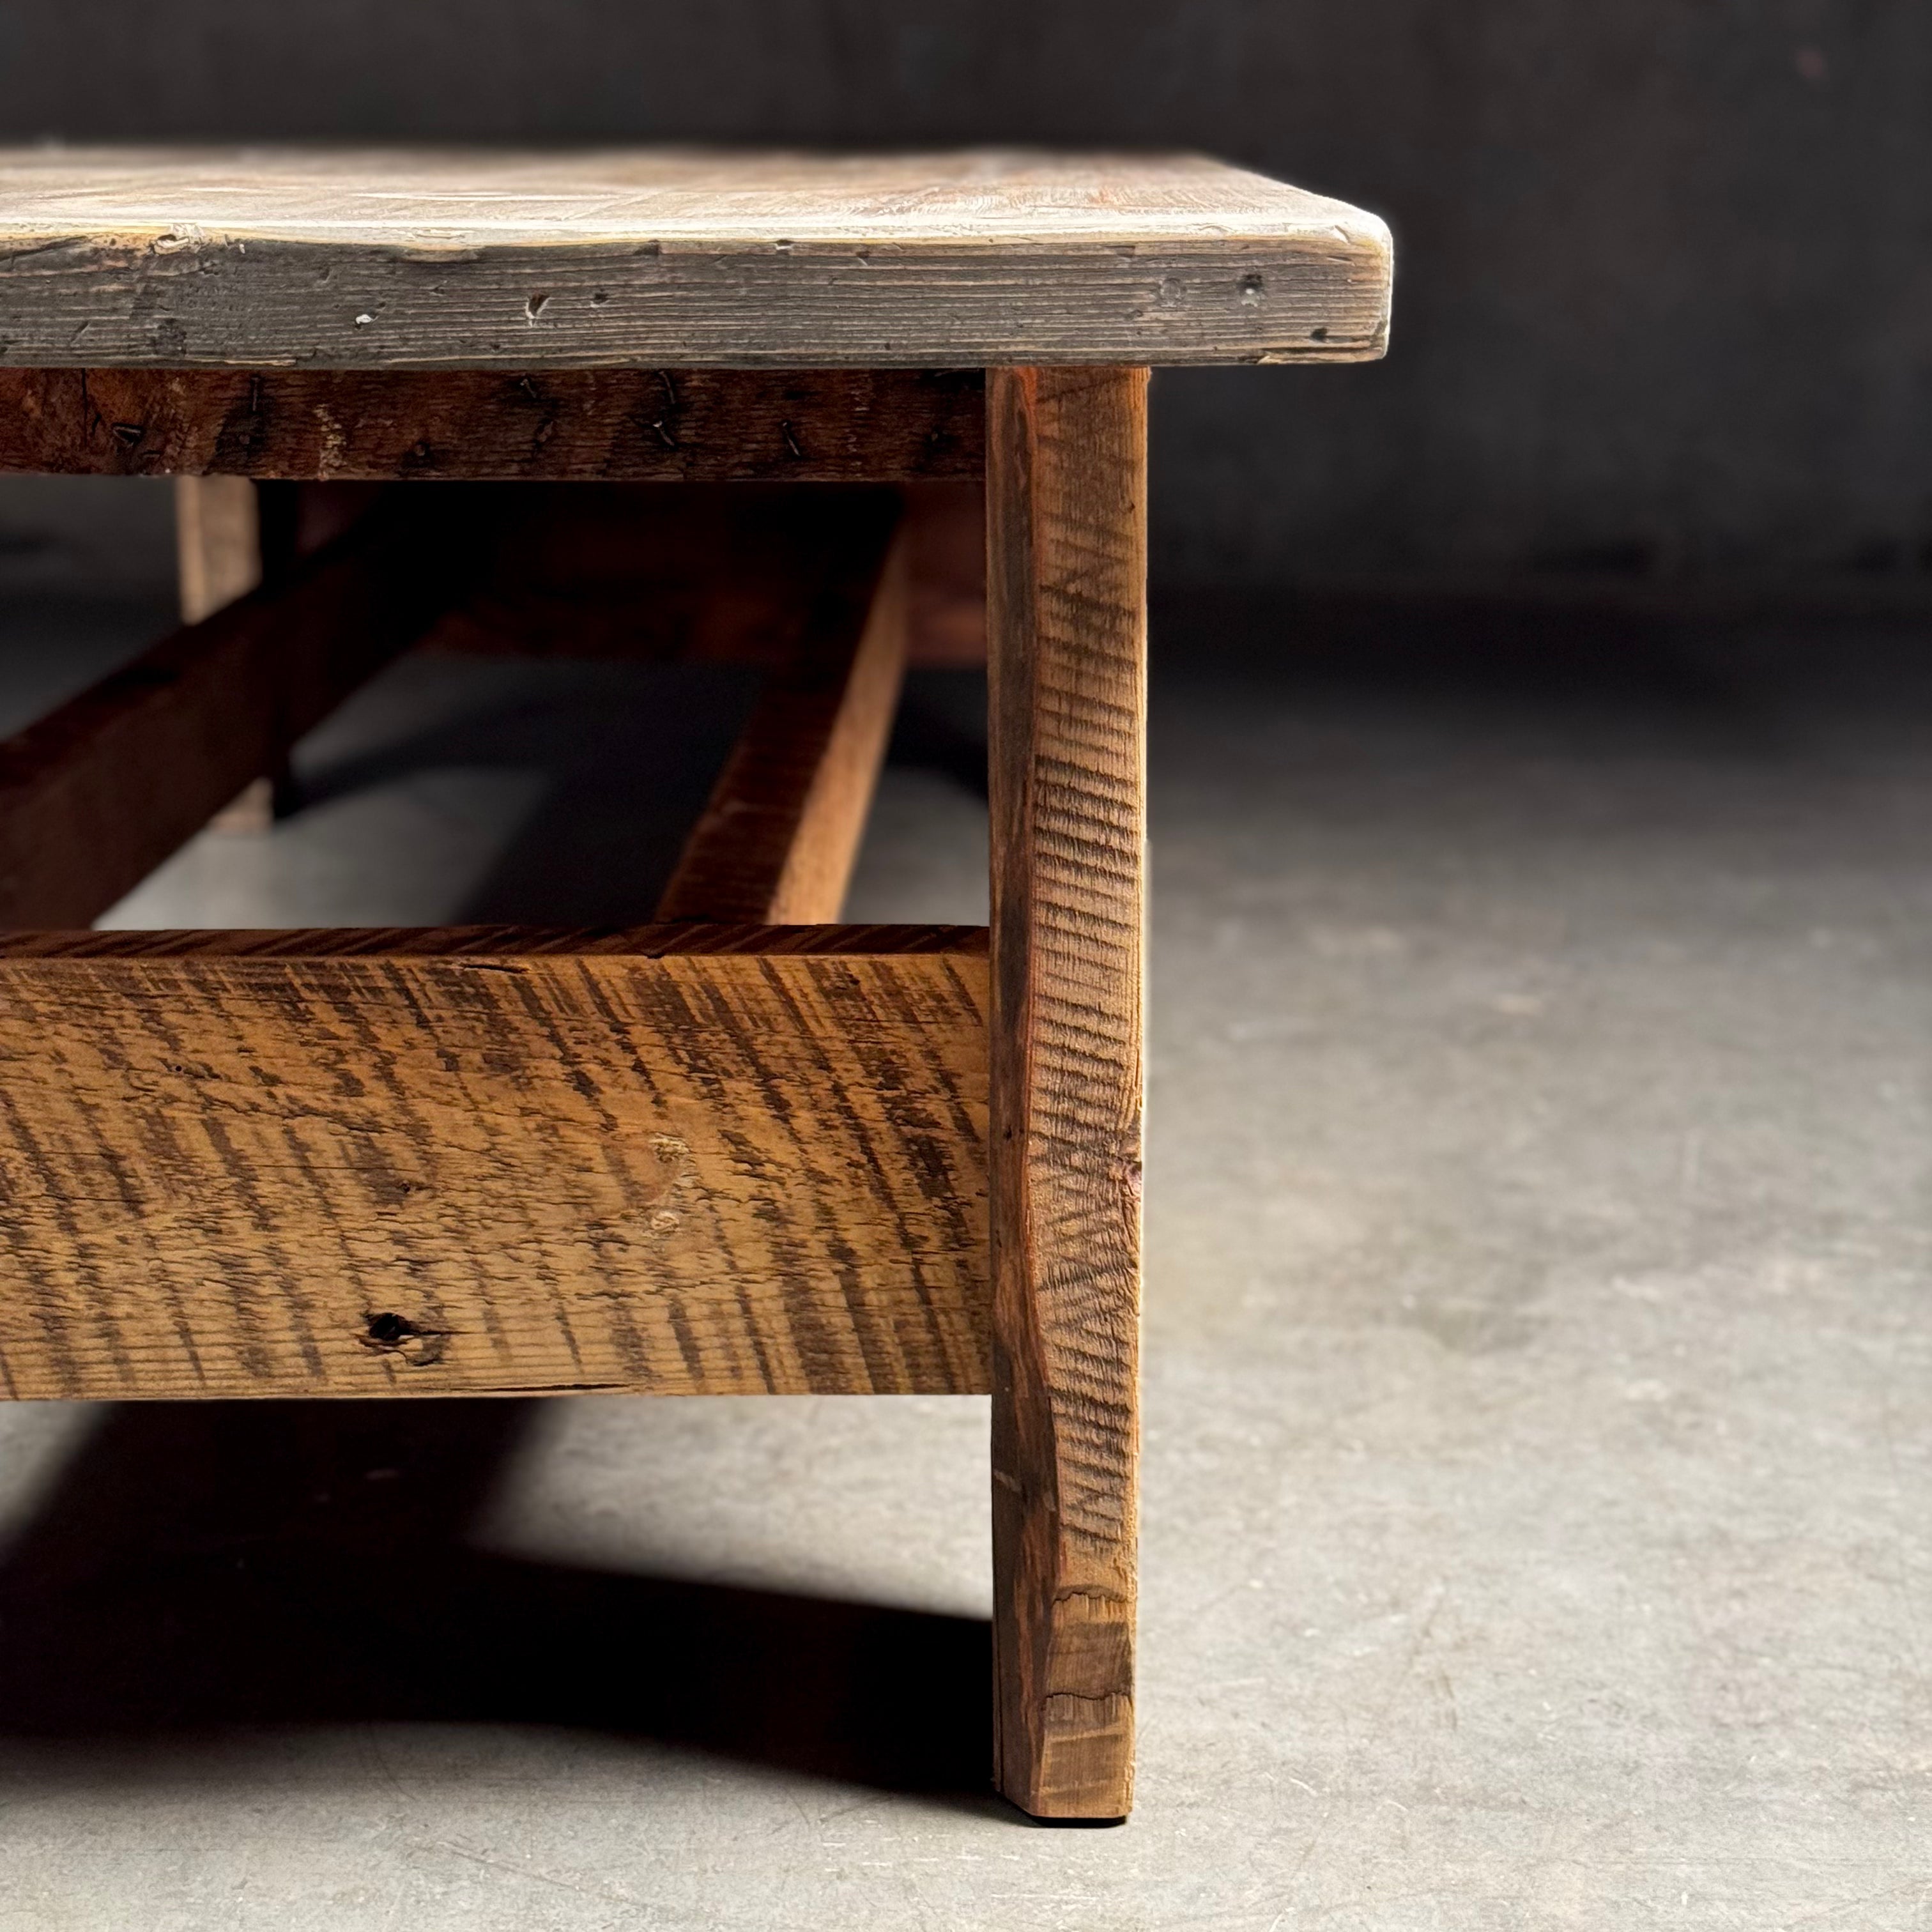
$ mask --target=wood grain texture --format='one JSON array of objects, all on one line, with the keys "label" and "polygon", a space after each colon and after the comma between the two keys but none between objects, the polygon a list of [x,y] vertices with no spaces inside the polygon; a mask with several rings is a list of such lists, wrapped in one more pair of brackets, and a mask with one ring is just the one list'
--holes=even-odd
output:
[{"label": "wood grain texture", "polygon": [[800,646],[770,673],[656,908],[658,920],[748,920],[775,925],[826,923],[839,918],[883,760],[902,680],[907,641],[908,559],[898,504],[866,500],[840,533],[837,559],[818,592]]},{"label": "wood grain texture", "polygon": [[994,1475],[997,1777],[1007,1796],[1043,1817],[1115,1817],[1130,1808],[1132,1774],[1141,1149],[1144,690],[1145,370],[1040,369],[989,374],[988,533],[992,865],[992,1198],[994,1278]]},{"label": "wood grain texture", "polygon": [[85,925],[116,902],[358,685],[418,638],[462,586],[461,548],[416,518],[404,533],[374,523],[204,621],[176,633],[0,746],[0,926],[48,927]]},{"label": "wood grain texture", "polygon": [[0,297],[7,360],[18,366],[410,368],[945,367],[1036,363],[1346,361],[1380,355],[1386,336],[1391,250],[1385,224],[1359,210],[1196,156],[1060,155],[1021,151],[856,155],[664,149],[537,153],[254,149],[0,149]]},{"label": "wood grain texture", "polygon": [[0,1388],[12,1397],[296,1396],[606,1390],[649,1393],[976,1391],[988,1383],[984,935],[958,929],[774,933],[687,928],[619,934],[25,934],[0,950]]},{"label": "wood grain texture", "polygon": [[[261,531],[254,484],[239,477],[194,476],[177,478],[175,491],[180,614],[184,624],[195,625],[256,588],[262,579]],[[1,417],[11,428],[19,417]],[[20,372],[3,372],[17,383]]]},{"label": "wood grain texture", "polygon": [[765,371],[670,369],[520,372],[0,368],[0,470],[27,472],[240,476],[310,481],[423,480],[886,482],[979,476],[982,464],[983,384],[976,370],[890,370]]},{"label": "wood grain texture", "polygon": [[[272,552],[276,568],[286,568],[292,560],[286,542],[289,509],[293,506],[271,500],[269,516],[262,515],[262,487],[244,478],[225,476],[180,476],[174,482],[179,608],[183,623],[196,625],[260,585]],[[208,830],[226,835],[256,836],[272,828],[280,802],[292,796],[292,785],[285,752],[272,773],[253,778],[208,821]]]}]

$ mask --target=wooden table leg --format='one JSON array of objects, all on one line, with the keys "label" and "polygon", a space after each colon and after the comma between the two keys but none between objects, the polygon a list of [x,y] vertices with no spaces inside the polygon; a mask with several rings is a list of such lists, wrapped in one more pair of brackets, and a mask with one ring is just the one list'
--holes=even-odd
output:
[{"label": "wooden table leg", "polygon": [[262,578],[262,532],[256,486],[244,477],[224,476],[178,476],[174,478],[180,606],[182,622],[194,625],[255,588]]},{"label": "wooden table leg", "polygon": [[997,1782],[1008,1797],[1041,1818],[1118,1818],[1131,1806],[1136,1526],[1144,769],[1145,370],[1027,368],[988,372],[987,446],[992,857],[990,1184],[994,1293],[992,1446]]},{"label": "wooden table leg", "polygon": [[[264,579],[288,568],[294,556],[294,485],[285,482],[260,484],[241,476],[182,476],[174,478],[180,609],[183,623],[194,626],[255,589]],[[271,772],[251,779],[238,795],[209,820],[212,830],[228,833],[265,832],[289,808],[293,782],[285,754]]]}]

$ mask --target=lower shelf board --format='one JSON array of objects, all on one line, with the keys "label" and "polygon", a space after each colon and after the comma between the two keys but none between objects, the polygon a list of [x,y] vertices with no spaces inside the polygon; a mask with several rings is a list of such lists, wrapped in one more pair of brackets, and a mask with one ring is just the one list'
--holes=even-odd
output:
[{"label": "lower shelf board", "polygon": [[619,934],[13,934],[0,941],[0,1394],[20,1399],[528,1394],[977,1393],[988,1388],[986,967],[983,935],[972,929],[681,928]]}]

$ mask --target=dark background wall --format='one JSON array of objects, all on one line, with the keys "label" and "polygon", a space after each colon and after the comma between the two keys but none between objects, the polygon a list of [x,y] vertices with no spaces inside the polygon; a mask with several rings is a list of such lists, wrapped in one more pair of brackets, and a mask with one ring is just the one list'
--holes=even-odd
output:
[{"label": "dark background wall", "polygon": [[997,140],[1199,146],[1364,204],[1392,220],[1400,250],[1394,353],[1379,368],[1170,374],[1158,400],[1157,560],[1169,574],[1259,581],[1304,572],[1608,569],[1662,574],[1932,569],[1932,5],[1919,0],[10,0],[0,13],[0,135],[9,139],[400,137],[445,140],[749,139],[872,143]]}]

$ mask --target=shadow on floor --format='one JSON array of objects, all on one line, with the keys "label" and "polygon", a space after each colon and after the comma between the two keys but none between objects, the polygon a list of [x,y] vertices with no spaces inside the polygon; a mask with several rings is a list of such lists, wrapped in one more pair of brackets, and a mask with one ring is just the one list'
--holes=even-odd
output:
[{"label": "shadow on floor", "polygon": [[85,1739],[192,1737],[238,1726],[369,1720],[538,1724],[669,1744],[878,1789],[989,1802],[989,1630],[976,1620],[518,1560],[468,1547],[464,1538],[526,1427],[532,1404],[455,1402],[136,1405],[112,1411],[75,1455],[0,1568],[0,1736]]},{"label": "shadow on floor", "polygon": [[[298,807],[313,807],[446,768],[516,770],[542,774],[542,797],[469,892],[458,916],[464,922],[570,925],[646,923],[758,692],[759,674],[745,664],[643,665],[431,659],[415,662],[374,694],[388,701],[389,734],[364,739],[356,722],[375,713],[373,703],[328,728],[299,762]],[[982,800],[986,791],[984,678],[972,671],[922,670],[910,674],[891,741],[893,766],[933,771]]]},{"label": "shadow on floor", "polygon": [[1834,603],[1828,586],[1814,604],[1744,594],[1643,597],[1554,590],[1532,578],[1491,592],[1282,586],[1272,589],[1179,584],[1156,586],[1151,617],[1157,720],[1163,696],[1202,677],[1224,681],[1298,712],[1342,713],[1358,729],[1394,710],[1414,711],[1436,724],[1475,713],[1532,716],[1539,724],[1627,736],[1658,732],[1698,746],[1754,742],[1820,705],[1861,713],[1932,708],[1932,592],[1861,605],[1850,591]]}]

